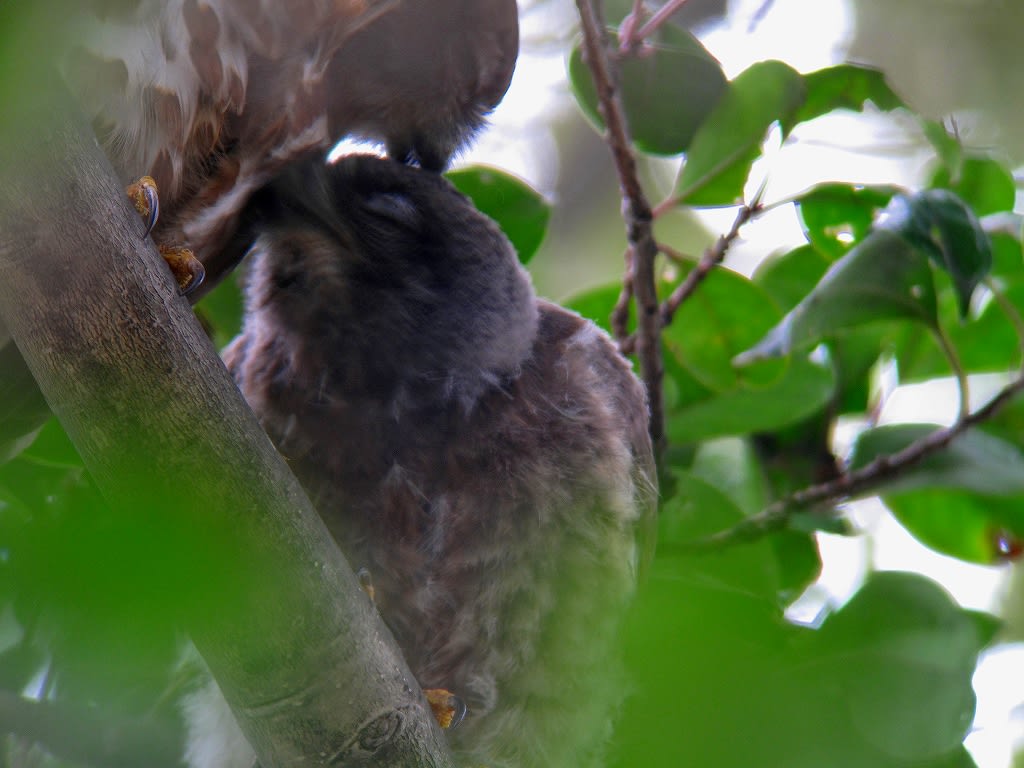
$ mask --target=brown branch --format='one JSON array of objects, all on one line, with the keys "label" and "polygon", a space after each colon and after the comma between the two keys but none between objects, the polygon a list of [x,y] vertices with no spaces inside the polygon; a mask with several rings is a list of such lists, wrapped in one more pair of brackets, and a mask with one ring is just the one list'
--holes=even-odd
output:
[{"label": "brown branch", "polygon": [[675,13],[685,4],[688,0],[668,0],[640,27],[640,22],[645,14],[642,5],[642,0],[636,0],[631,13],[624,19],[620,32],[620,53],[626,54],[634,50],[651,36]]},{"label": "brown branch", "polygon": [[50,406],[58,416],[108,503],[128,529],[143,532],[128,545],[153,554],[154,580],[167,587],[159,593],[151,582],[137,585],[184,620],[264,767],[297,764],[351,764],[358,759],[380,766],[453,766],[442,735],[391,637],[295,479],[260,428],[150,242],[141,240],[142,228],[88,126],[59,82],[35,59],[20,59],[0,49],[0,98],[6,107],[0,126],[0,314]]},{"label": "brown branch", "polygon": [[684,301],[689,298],[714,267],[722,263],[729,249],[738,236],[741,228],[761,211],[760,202],[755,201],[740,208],[729,231],[719,237],[711,248],[707,249],[696,266],[674,290],[661,306],[663,326],[671,323],[675,313]]},{"label": "brown branch", "polygon": [[633,256],[633,293],[636,299],[638,328],[636,350],[650,405],[650,432],[656,449],[659,453],[665,442],[663,394],[663,366],[660,336],[661,324],[655,281],[655,261],[658,251],[653,232],[651,207],[640,184],[624,111],[615,86],[616,79],[609,53],[600,0],[577,0],[583,34],[585,58],[592,74],[598,94],[600,112],[607,128],[606,137],[618,174],[623,200],[623,215],[627,232],[627,240]]},{"label": "brown branch", "polygon": [[992,417],[1017,394],[1024,390],[1024,375],[1007,385],[982,407],[946,428],[939,429],[916,441],[896,453],[878,457],[859,469],[844,473],[833,480],[803,488],[770,505],[760,512],[723,531],[671,548],[675,552],[697,553],[720,549],[730,545],[756,540],[784,527],[794,512],[827,502],[835,502],[855,496],[874,488],[924,459],[945,449],[961,434]]},{"label": "brown branch", "polygon": [[[740,229],[763,210],[761,203],[757,200],[740,208],[729,231],[718,238],[713,246],[706,250],[699,261],[672,293],[660,306],[661,327],[666,327],[672,322],[675,313],[685,300],[689,298],[713,269],[723,261],[730,247],[739,235]],[[619,348],[626,354],[631,354],[635,348],[636,340],[635,336],[629,336],[619,341]]]}]

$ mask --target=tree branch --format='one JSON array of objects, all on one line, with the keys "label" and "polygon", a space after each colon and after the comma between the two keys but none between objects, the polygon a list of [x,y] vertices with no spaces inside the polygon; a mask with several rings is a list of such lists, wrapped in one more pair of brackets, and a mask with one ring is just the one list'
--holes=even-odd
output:
[{"label": "tree branch", "polygon": [[655,261],[658,249],[653,233],[651,207],[640,184],[624,111],[616,87],[599,0],[577,0],[583,34],[585,59],[593,76],[598,95],[600,112],[607,128],[606,137],[618,174],[623,201],[623,215],[627,232],[627,241],[632,252],[633,292],[637,306],[637,337],[636,350],[650,405],[650,432],[657,453],[664,448],[663,362],[660,337],[661,325],[655,279]]},{"label": "tree branch", "polygon": [[257,423],[150,242],[141,240],[142,229],[90,131],[56,77],[25,78],[47,68],[0,50],[0,96],[5,109],[0,125],[0,314],[53,411],[57,414],[112,509],[153,536],[137,546],[152,548],[154,573],[173,585],[167,609],[180,612],[264,767],[290,765],[452,766],[443,737],[396,646],[298,484]]}]

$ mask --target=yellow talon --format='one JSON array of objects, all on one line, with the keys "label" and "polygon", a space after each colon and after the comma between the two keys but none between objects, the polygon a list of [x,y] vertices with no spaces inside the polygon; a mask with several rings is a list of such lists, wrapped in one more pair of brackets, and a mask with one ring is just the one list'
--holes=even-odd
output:
[{"label": "yellow talon", "polygon": [[187,295],[199,287],[205,277],[205,268],[189,248],[178,246],[161,246],[157,247],[161,255],[170,268],[179,286],[179,292],[183,295]]},{"label": "yellow talon", "polygon": [[156,223],[159,216],[159,200],[155,180],[149,175],[142,177],[127,187],[126,192],[139,214],[144,218],[145,228],[144,238],[149,235]]},{"label": "yellow talon", "polygon": [[454,728],[463,720],[467,711],[466,705],[461,699],[445,689],[424,689],[423,691],[434,716],[440,726],[444,729]]}]

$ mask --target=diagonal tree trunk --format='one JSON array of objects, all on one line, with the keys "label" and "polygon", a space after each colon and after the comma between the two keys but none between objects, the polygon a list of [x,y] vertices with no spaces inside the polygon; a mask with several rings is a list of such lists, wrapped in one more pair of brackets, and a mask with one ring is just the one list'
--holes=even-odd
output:
[{"label": "diagonal tree trunk", "polygon": [[294,478],[253,417],[151,243],[141,241],[142,228],[91,132],[56,79],[42,76],[9,48],[0,57],[0,323],[6,325],[51,408],[57,414],[108,502],[120,516],[153,535],[139,546],[151,547],[155,575],[174,586],[167,610],[179,612],[264,766],[295,765],[452,766],[442,735],[394,642]]}]

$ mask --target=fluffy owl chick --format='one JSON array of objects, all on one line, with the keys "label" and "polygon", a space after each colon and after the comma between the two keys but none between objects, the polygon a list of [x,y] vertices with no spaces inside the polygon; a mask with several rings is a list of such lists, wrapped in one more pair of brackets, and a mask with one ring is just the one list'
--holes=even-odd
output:
[{"label": "fluffy owl chick", "polygon": [[639,552],[637,529],[652,514],[655,481],[644,390],[606,335],[589,321],[535,297],[528,277],[500,229],[441,177],[379,159],[356,155],[331,166],[313,163],[291,170],[255,196],[246,216],[254,228],[244,330],[224,354],[240,388],[303,484],[350,563],[371,573],[378,607],[423,688],[446,688],[465,700],[469,715],[448,737],[460,763],[474,766],[588,766],[598,760],[621,689],[615,660],[616,630],[634,586]]}]

